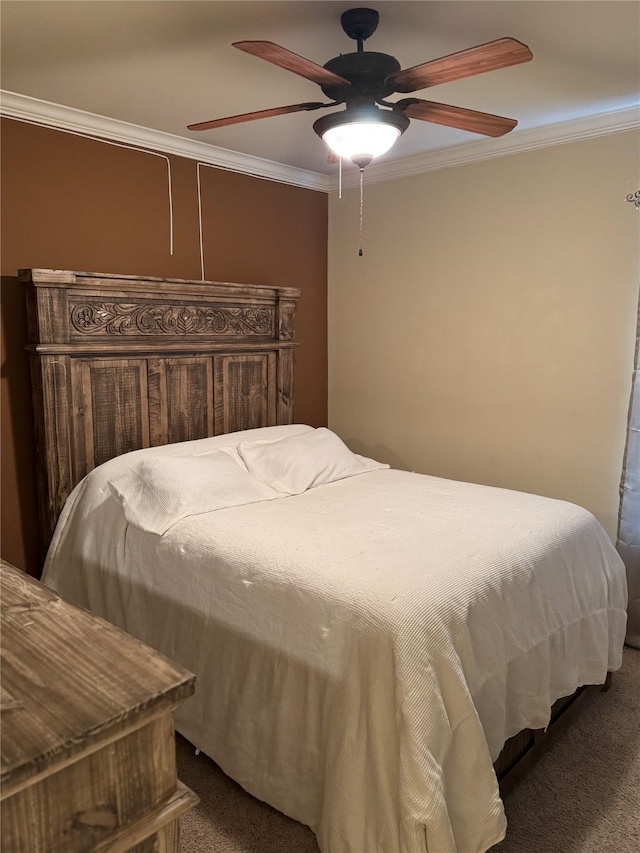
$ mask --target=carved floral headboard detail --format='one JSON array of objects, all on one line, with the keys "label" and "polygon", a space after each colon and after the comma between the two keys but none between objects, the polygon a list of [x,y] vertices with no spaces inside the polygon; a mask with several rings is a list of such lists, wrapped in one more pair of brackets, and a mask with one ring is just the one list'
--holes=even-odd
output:
[{"label": "carved floral headboard detail", "polygon": [[294,334],[297,289],[41,269],[20,270],[20,278],[26,286],[37,447],[37,470],[43,547],[47,546],[63,503],[76,483],[92,468],[114,456],[142,447],[204,437],[244,429],[292,422]]},{"label": "carved floral headboard detail", "polygon": [[71,312],[71,323],[76,331],[83,334],[132,335],[172,334],[261,335],[273,336],[275,325],[275,310],[270,308],[218,308],[193,306],[120,304],[113,303],[77,304]]}]

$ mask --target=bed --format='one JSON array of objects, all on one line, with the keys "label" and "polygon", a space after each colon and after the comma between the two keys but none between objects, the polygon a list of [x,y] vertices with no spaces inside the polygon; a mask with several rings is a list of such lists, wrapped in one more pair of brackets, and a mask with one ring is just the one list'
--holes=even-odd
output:
[{"label": "bed", "polygon": [[[24,274],[33,316],[43,318],[55,302],[67,340],[42,340],[35,322],[32,343],[36,412],[44,410],[38,388],[44,358],[55,358],[63,399],[47,385],[56,414],[55,431],[46,417],[40,422],[41,458],[69,459],[67,479],[41,472],[46,535],[66,499],[47,559],[43,580],[196,672],[198,688],[177,721],[178,729],[251,793],[314,829],[323,853],[411,851],[481,853],[503,838],[505,823],[497,776],[533,756],[551,719],[620,666],[626,616],[624,569],[604,531],[589,512],[564,502],[394,470],[352,454],[331,432],[291,423],[293,323],[296,292],[243,288],[243,305],[233,304],[234,286],[31,271]],[[177,437],[158,425],[116,449],[103,447],[114,426],[86,429],[86,415],[106,381],[117,419],[120,398],[136,411],[175,412],[177,406],[150,401],[158,359],[166,358],[165,377],[190,358],[206,362],[199,375],[219,380],[191,383],[191,412],[204,396],[213,412],[233,397],[225,387],[224,359],[259,360],[272,353],[271,365],[252,384],[235,377],[238,405],[226,404],[226,418],[194,419],[201,432]],[[258,295],[269,317],[258,336],[244,326],[220,339],[211,325],[203,338],[176,341],[176,325],[150,342],[144,331],[100,333],[114,315],[135,313],[134,304],[167,304],[169,292],[176,306],[192,297],[234,313]],[[235,500],[203,505],[205,487],[194,488],[186,505],[180,479],[216,470],[215,482],[238,473],[260,484],[229,489]],[[140,383],[120,397],[113,371],[133,358]],[[168,492],[150,515],[146,487],[151,470]],[[88,332],[69,333],[69,325],[92,298]],[[273,398],[288,401],[285,408],[267,403]],[[101,446],[104,460],[86,451]],[[282,302],[285,322],[275,322]]]}]

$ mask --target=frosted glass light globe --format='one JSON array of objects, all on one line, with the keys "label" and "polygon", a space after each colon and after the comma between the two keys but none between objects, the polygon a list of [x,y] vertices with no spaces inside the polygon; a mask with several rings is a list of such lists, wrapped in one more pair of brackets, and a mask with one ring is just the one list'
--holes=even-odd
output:
[{"label": "frosted glass light globe", "polygon": [[399,138],[401,131],[392,125],[374,122],[354,122],[336,126],[325,131],[322,137],[329,147],[337,156],[348,159],[360,155],[369,156],[373,158],[381,155],[387,152]]}]

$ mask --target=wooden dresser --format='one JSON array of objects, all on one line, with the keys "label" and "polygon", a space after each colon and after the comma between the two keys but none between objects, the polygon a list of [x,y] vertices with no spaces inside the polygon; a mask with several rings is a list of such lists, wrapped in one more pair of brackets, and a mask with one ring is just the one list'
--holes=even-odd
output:
[{"label": "wooden dresser", "polygon": [[194,690],[195,676],[98,617],[66,601],[51,590],[5,563],[0,563],[2,633],[1,742],[1,850],[6,853],[72,853],[87,851],[178,853],[178,816],[196,804],[198,798],[176,778],[173,712]]}]

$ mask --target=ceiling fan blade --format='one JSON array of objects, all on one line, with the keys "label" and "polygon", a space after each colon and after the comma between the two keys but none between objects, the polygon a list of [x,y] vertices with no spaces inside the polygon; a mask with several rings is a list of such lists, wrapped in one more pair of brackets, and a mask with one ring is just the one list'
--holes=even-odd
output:
[{"label": "ceiling fan blade", "polygon": [[298,104],[269,109],[212,120],[189,125],[188,129],[194,131],[200,131],[232,125],[251,121],[266,118],[302,111],[306,111],[318,109],[329,105],[319,102],[308,102]]},{"label": "ceiling fan blade", "polygon": [[393,85],[396,92],[410,92],[494,70],[508,67],[529,61],[534,57],[527,46],[512,38],[503,38],[443,57],[397,72],[389,77],[387,82]]},{"label": "ceiling fan blade", "polygon": [[243,41],[232,44],[234,47],[245,52],[272,63],[320,85],[350,85],[349,81],[342,77],[305,58],[298,55],[272,42],[266,41]]},{"label": "ceiling fan blade", "polygon": [[499,137],[513,130],[518,125],[516,120],[459,107],[423,100],[410,98],[399,101],[394,105],[394,109],[399,110],[408,117],[477,133],[493,137]]}]

